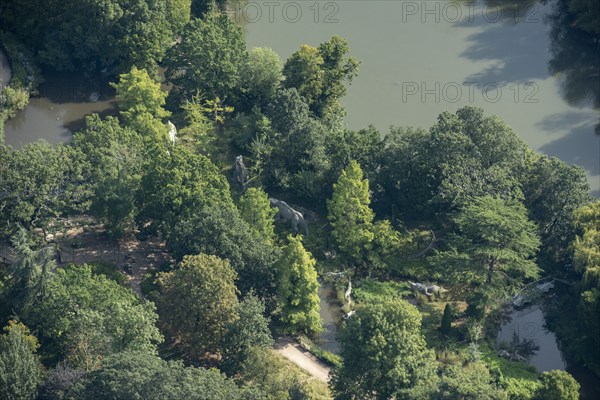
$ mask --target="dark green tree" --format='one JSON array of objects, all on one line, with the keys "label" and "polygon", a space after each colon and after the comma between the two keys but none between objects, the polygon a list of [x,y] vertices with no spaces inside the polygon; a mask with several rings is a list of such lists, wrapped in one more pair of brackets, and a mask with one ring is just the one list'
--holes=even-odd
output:
[{"label": "dark green tree", "polygon": [[451,330],[452,316],[452,311],[449,303],[447,303],[444,309],[440,327],[440,332],[445,335],[449,334]]},{"label": "dark green tree", "polygon": [[61,227],[60,219],[71,214],[83,212],[87,210],[91,193],[89,183],[84,174],[80,151],[71,146],[65,145],[51,145],[43,140],[26,145],[20,150],[12,150],[0,144],[0,218],[4,223],[0,225],[0,235],[6,240],[11,237],[19,225],[28,230],[38,228],[42,230],[44,238]]},{"label": "dark green tree", "polygon": [[521,203],[508,203],[497,197],[484,196],[473,199],[472,203],[464,208],[455,219],[458,231],[450,250],[440,251],[430,258],[434,265],[440,266],[445,269],[447,279],[454,279],[458,282],[468,283],[474,281],[484,282],[489,286],[503,282],[500,286],[509,285],[519,285],[523,279],[533,279],[539,276],[539,269],[534,259],[540,243],[536,225],[528,219],[526,210]]},{"label": "dark green tree", "polygon": [[421,323],[421,315],[417,309],[404,300],[395,300],[361,307],[345,324],[340,333],[341,355],[343,359],[343,366],[334,371],[330,384],[336,399],[375,399],[386,400],[392,398],[430,398],[430,394],[435,390],[437,380],[435,358],[432,351],[427,349],[425,339],[420,331]]},{"label": "dark green tree", "polygon": [[30,307],[24,314],[24,320],[38,332],[45,353],[55,358],[67,358],[73,366],[88,369],[95,368],[102,357],[125,350],[140,351],[151,353],[156,351],[156,344],[162,341],[162,337],[154,324],[158,318],[154,304],[150,302],[143,302],[136,294],[101,275],[93,275],[90,266],[85,265],[60,268],[49,281],[44,301],[34,307]]},{"label": "dark green tree", "polygon": [[251,349],[255,347],[270,348],[273,344],[273,339],[269,327],[270,319],[265,316],[265,304],[257,297],[250,292],[238,305],[236,310],[237,318],[227,324],[222,346],[222,354],[223,358],[222,365],[222,369],[231,374],[235,373],[247,358]]},{"label": "dark green tree", "polygon": [[211,12],[202,19],[194,19],[184,28],[181,39],[174,47],[170,49],[165,60],[167,81],[174,85],[171,94],[177,99],[191,99],[193,95],[199,93],[209,99],[214,99],[218,97],[227,103],[231,104],[231,100],[238,95],[240,80],[240,71],[247,58],[246,46],[241,29],[227,15],[216,12]]},{"label": "dark green tree", "polygon": [[191,367],[185,367],[181,361],[165,361],[154,355],[131,352],[124,352],[104,359],[99,368],[89,372],[69,390],[66,399],[73,400],[132,399],[160,400],[165,399],[231,400],[244,398],[233,381],[228,379],[217,371]]},{"label": "dark green tree", "polygon": [[90,179],[90,183],[94,194],[90,210],[94,216],[104,223],[108,234],[113,237],[119,237],[133,231],[138,210],[136,202],[136,194],[140,188],[142,175],[146,162],[144,142],[141,135],[129,128],[122,128],[115,117],[108,117],[102,120],[97,114],[86,117],[86,128],[81,132],[75,134],[73,140],[74,146],[82,152],[86,174]]}]

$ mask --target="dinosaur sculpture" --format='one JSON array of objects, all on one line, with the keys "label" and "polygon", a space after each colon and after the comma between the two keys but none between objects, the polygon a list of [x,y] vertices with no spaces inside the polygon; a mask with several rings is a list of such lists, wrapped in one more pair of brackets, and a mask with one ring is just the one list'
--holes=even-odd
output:
[{"label": "dinosaur sculpture", "polygon": [[174,145],[176,141],[177,130],[175,125],[170,121],[168,121],[167,126],[168,124],[169,131],[168,136],[169,134],[169,140],[170,140],[172,145]]},{"label": "dinosaur sculpture", "polygon": [[439,294],[447,292],[447,290],[439,286],[435,285],[427,285],[420,283],[409,282],[411,289],[426,294],[424,295],[430,296]]},{"label": "dinosaur sculpture", "polygon": [[248,179],[248,175],[247,170],[243,162],[243,157],[239,154],[236,158],[234,165],[234,180],[239,183],[244,192],[247,187]]},{"label": "dinosaur sculpture", "polygon": [[278,208],[278,212],[276,218],[284,219],[290,221],[293,230],[297,233],[299,232],[299,227],[301,228],[306,236],[308,236],[308,229],[306,223],[302,214],[291,207],[285,202],[273,198],[269,198],[272,205]]}]

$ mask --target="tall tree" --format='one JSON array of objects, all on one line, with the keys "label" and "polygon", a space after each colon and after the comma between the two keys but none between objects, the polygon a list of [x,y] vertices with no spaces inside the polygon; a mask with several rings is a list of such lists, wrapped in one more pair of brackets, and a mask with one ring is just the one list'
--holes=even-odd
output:
[{"label": "tall tree", "polygon": [[194,19],[185,27],[181,36],[181,40],[170,49],[165,60],[167,70],[165,74],[168,81],[174,85],[171,94],[180,99],[189,99],[198,92],[210,99],[214,99],[218,97],[231,104],[231,100],[237,95],[240,81],[240,70],[247,56],[245,43],[241,29],[227,15],[212,11],[202,19]]},{"label": "tall tree", "polygon": [[201,254],[193,256],[185,256],[176,270],[160,274],[157,279],[160,289],[156,302],[162,328],[169,338],[177,341],[186,352],[197,358],[204,357],[206,353],[218,353],[226,331],[227,325],[235,320],[238,303],[235,284],[236,274],[227,260],[221,259],[215,256]]},{"label": "tall tree", "polygon": [[322,330],[322,325],[320,317],[320,305],[319,301],[317,275],[315,268],[316,262],[302,244],[302,237],[289,235],[288,244],[283,250],[283,255],[276,265],[279,272],[278,287],[278,295],[280,303],[280,319],[283,326],[283,330],[290,333],[300,331],[311,334],[316,333]]},{"label": "tall tree", "polygon": [[374,238],[372,222],[374,215],[370,207],[369,181],[363,178],[363,173],[358,163],[353,160],[342,172],[337,183],[334,184],[332,197],[328,202],[328,218],[333,229],[332,234],[341,252],[352,262],[356,261],[361,262]]},{"label": "tall tree", "polygon": [[147,162],[145,149],[142,135],[127,127],[121,127],[117,119],[112,116],[102,120],[97,114],[86,117],[86,128],[81,132],[75,134],[73,140],[74,146],[82,152],[86,174],[89,178],[90,184],[94,194],[92,198],[91,213],[104,223],[109,235],[113,237],[119,237],[133,231],[138,210],[135,196],[140,188],[142,173]]},{"label": "tall tree", "polygon": [[119,82],[110,84],[116,89],[116,91],[120,113],[126,125],[130,127],[150,140],[162,140],[166,139],[167,129],[162,119],[169,117],[171,113],[163,108],[167,94],[161,90],[160,84],[156,82],[149,76],[147,71],[134,66],[129,73],[121,74]]},{"label": "tall tree", "polygon": [[311,108],[321,95],[323,90],[323,86],[324,72],[322,68],[324,61],[317,48],[307,45],[302,45],[300,49],[291,55],[286,61],[283,70],[285,77],[285,87],[290,88],[295,88],[304,99]]},{"label": "tall tree", "polygon": [[274,217],[277,212],[276,208],[272,208],[266,193],[260,188],[248,188],[240,198],[239,208],[242,218],[247,222],[264,238],[269,241],[273,239],[274,235]]},{"label": "tall tree", "polygon": [[36,399],[38,386],[41,382],[43,374],[43,368],[40,362],[39,357],[35,354],[39,346],[37,339],[33,336],[25,325],[12,321],[4,328],[5,333],[0,338],[0,392],[6,400],[21,400]]},{"label": "tall tree", "polygon": [[386,400],[392,398],[430,398],[430,393],[435,390],[436,378],[436,367],[433,352],[427,349],[425,339],[421,333],[421,315],[417,309],[404,300],[397,300],[363,306],[357,309],[356,313],[346,322],[339,336],[343,365],[334,372],[330,385],[337,399],[371,399]]},{"label": "tall tree", "polygon": [[507,202],[497,197],[483,196],[474,199],[472,203],[464,208],[455,219],[459,233],[454,239],[450,250],[438,252],[431,260],[448,268],[448,279],[454,278],[463,282],[467,279],[479,279],[491,286],[501,282],[505,285],[519,285],[523,279],[532,279],[538,277],[540,271],[534,259],[540,243],[536,225],[528,219],[526,209],[521,203]]},{"label": "tall tree", "polygon": [[540,264],[547,270],[553,270],[560,273],[572,273],[568,243],[574,239],[574,227],[573,214],[578,208],[591,201],[590,189],[585,170],[578,166],[568,164],[556,158],[543,155],[531,154],[526,170],[521,176],[520,180],[523,186],[524,202],[530,213],[531,217],[538,225],[542,243],[540,251]]}]

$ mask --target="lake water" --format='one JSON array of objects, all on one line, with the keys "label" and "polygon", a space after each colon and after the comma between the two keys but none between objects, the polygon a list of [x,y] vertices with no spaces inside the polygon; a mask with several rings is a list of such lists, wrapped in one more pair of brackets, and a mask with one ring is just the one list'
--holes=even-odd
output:
[{"label": "lake water", "polygon": [[[547,64],[552,59],[551,24],[546,20],[553,7],[524,0],[505,0],[501,2],[460,0],[406,1],[355,0],[337,1],[286,1],[276,2],[247,0],[232,16],[244,27],[249,47],[269,46],[286,59],[303,44],[319,45],[336,33],[348,39],[354,56],[362,62],[360,72],[343,100],[348,112],[346,119],[349,128],[358,129],[373,124],[385,133],[390,125],[431,126],[439,113],[468,105],[478,106],[501,117],[534,149],[584,167],[595,195],[600,195],[600,138],[592,133],[600,115],[589,103],[572,99],[598,97],[600,74],[592,74],[592,78],[564,87],[568,73],[552,76]],[[40,86],[40,96],[32,99],[29,106],[6,124],[5,135],[7,144],[18,146],[42,138],[54,143],[69,140],[72,132],[82,126],[84,116],[92,112],[115,113],[112,92],[103,82],[78,75],[45,73],[46,82]],[[101,96],[98,102],[89,101],[89,94],[99,92]],[[578,70],[577,60],[567,60],[570,68]]]},{"label": "lake water", "polygon": [[[249,1],[237,8],[236,19],[244,26],[249,47],[269,46],[286,59],[303,44],[318,45],[336,34],[348,39],[353,56],[362,61],[360,72],[343,100],[348,112],[346,120],[349,128],[358,129],[373,124],[385,133],[390,125],[431,126],[439,113],[470,105],[482,107],[487,113],[499,115],[534,149],[584,167],[596,196],[600,188],[600,138],[592,133],[600,115],[589,103],[570,105],[566,98],[561,76],[551,76],[547,65],[551,59],[550,23],[545,20],[553,8],[524,0],[482,1],[365,1]],[[581,85],[581,90],[597,89],[600,74]],[[504,6],[501,10],[492,4]]]}]

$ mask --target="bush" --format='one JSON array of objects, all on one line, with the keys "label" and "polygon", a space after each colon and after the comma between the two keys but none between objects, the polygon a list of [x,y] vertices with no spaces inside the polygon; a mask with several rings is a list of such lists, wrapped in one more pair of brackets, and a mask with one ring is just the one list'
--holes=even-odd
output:
[{"label": "bush", "polygon": [[568,372],[559,370],[542,372],[540,379],[542,383],[536,394],[535,398],[542,400],[578,400],[580,385]]},{"label": "bush", "polygon": [[109,279],[114,281],[120,285],[124,286],[127,281],[126,275],[114,264],[106,262],[96,262],[90,264],[92,268],[92,273],[99,275],[104,275]]}]

